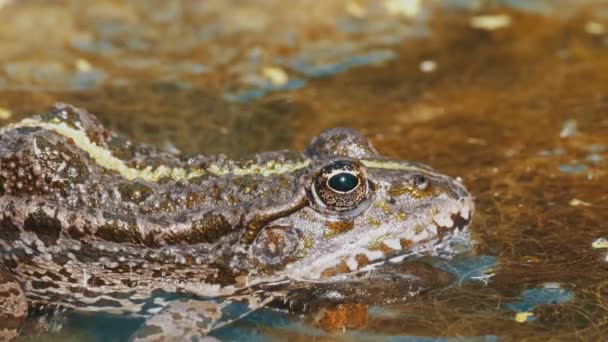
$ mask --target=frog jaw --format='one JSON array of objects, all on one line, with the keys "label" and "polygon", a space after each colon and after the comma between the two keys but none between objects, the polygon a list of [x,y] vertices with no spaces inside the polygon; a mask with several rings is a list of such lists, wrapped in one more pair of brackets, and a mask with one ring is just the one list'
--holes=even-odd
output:
[{"label": "frog jaw", "polygon": [[303,210],[283,224],[298,228],[303,238],[300,248],[298,259],[286,265],[279,273],[288,278],[299,280],[318,281],[328,281],[346,278],[355,273],[368,270],[390,259],[399,261],[410,255],[450,255],[452,242],[459,239],[468,239],[468,226],[474,213],[474,203],[472,198],[461,185],[451,178],[442,176],[441,181],[449,181],[440,193],[426,198],[416,198],[406,195],[399,198],[392,198],[393,203],[388,202],[392,182],[377,182],[373,203],[362,213],[353,219],[341,221],[335,217],[330,218],[309,208]]}]

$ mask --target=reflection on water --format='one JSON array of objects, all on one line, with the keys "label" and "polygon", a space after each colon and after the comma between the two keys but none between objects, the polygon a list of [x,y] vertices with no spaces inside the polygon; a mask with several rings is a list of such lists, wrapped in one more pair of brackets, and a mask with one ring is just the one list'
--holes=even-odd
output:
[{"label": "reflection on water", "polygon": [[[475,258],[435,266],[461,279],[398,304],[333,308],[344,317],[332,326],[318,317],[264,310],[217,333],[219,337],[308,340],[312,336],[334,340],[413,340],[410,336],[445,337],[467,336],[472,341],[558,338],[600,340],[608,333],[608,251],[600,239],[608,236],[608,4],[600,1],[453,0],[441,3],[409,0],[359,1],[153,1],[0,1],[0,119],[4,124],[47,108],[55,100],[71,102],[99,115],[103,122],[137,140],[187,152],[242,154],[280,148],[302,148],[309,138],[328,126],[352,126],[371,137],[378,149],[398,158],[425,162],[450,175],[460,176],[475,195],[478,209],[472,231],[477,241]],[[67,313],[42,320],[52,330],[40,339],[123,339],[138,322],[111,318],[92,319]]]}]

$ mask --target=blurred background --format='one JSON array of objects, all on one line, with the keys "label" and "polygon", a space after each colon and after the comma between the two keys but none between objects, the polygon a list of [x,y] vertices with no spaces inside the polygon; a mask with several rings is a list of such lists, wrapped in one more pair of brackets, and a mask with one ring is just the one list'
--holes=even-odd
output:
[{"label": "blurred background", "polygon": [[[46,110],[53,102],[64,101],[89,109],[105,124],[134,140],[188,153],[224,153],[236,157],[267,150],[300,149],[323,128],[346,125],[363,131],[384,155],[427,163],[450,176],[459,176],[477,198],[478,211],[472,230],[477,243],[474,259],[449,265],[460,281],[397,305],[356,307],[324,320],[266,310],[218,334],[226,338],[281,339],[428,341],[465,337],[469,340],[605,340],[608,335],[608,259],[603,238],[608,237],[608,184],[606,172],[608,153],[608,1],[576,0],[326,0],[100,0],[0,0],[0,125]],[[122,340],[135,324],[113,318],[90,320],[85,317],[54,315],[41,318],[46,331],[24,339]]]}]

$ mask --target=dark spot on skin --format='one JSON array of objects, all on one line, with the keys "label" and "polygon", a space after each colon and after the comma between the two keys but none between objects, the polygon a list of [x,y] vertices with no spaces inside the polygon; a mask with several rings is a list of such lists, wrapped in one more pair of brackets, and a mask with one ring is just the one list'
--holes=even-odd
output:
[{"label": "dark spot on skin", "polygon": [[67,256],[67,255],[59,253],[60,254],[53,254],[52,257],[53,262],[59,265],[64,265],[70,260]]},{"label": "dark spot on skin", "polygon": [[5,268],[0,267],[0,284],[6,284],[15,282],[12,275],[8,272],[3,269]]},{"label": "dark spot on skin", "polygon": [[78,228],[74,226],[70,226],[67,231],[69,236],[76,240],[80,240],[86,236],[91,234],[90,233],[89,229],[85,226],[81,228]]},{"label": "dark spot on skin", "polygon": [[48,216],[42,209],[38,209],[37,211],[29,215],[25,220],[24,225],[24,229],[35,233],[38,237],[46,246],[50,246],[56,243],[60,236],[61,228],[61,222],[56,218]]},{"label": "dark spot on skin", "polygon": [[112,215],[108,213],[104,213],[104,217],[108,220],[106,224],[99,226],[95,234],[95,235],[103,240],[120,243],[128,243],[141,244],[143,240],[136,223],[134,217]]},{"label": "dark spot on skin", "polygon": [[385,244],[383,243],[378,243],[372,246],[369,246],[369,250],[376,251],[380,251],[386,255],[387,255],[394,252],[396,250],[394,250]]},{"label": "dark spot on skin", "polygon": [[342,274],[351,272],[351,271],[347,264],[345,260],[344,259],[341,263],[335,266],[331,267],[329,267],[321,272],[321,277],[323,278],[327,278],[335,276],[339,274]]},{"label": "dark spot on skin", "polygon": [[95,287],[106,285],[105,281],[99,277],[95,276],[91,276],[87,281],[87,285]]},{"label": "dark spot on skin", "polygon": [[154,270],[152,274],[152,277],[155,278],[159,278],[163,277],[163,279],[166,275],[166,272],[163,270]]},{"label": "dark spot on skin", "polygon": [[11,296],[16,296],[20,294],[19,290],[18,290],[15,288],[11,289],[10,289],[7,291],[0,292],[0,298],[7,298]]},{"label": "dark spot on skin", "polygon": [[469,224],[470,220],[464,218],[458,213],[450,215],[452,220],[453,220],[454,224],[454,228],[458,230],[459,231],[463,229]]},{"label": "dark spot on skin", "polygon": [[85,235],[82,231],[73,226],[70,226],[68,229],[68,235],[72,238],[76,240],[78,240],[82,239]]},{"label": "dark spot on skin", "polygon": [[37,289],[57,288],[59,288],[59,286],[52,282],[44,281],[39,281],[35,280],[31,282],[31,284],[32,288]]},{"label": "dark spot on skin", "polygon": [[128,183],[124,184],[119,187],[119,191],[121,194],[123,200],[138,204],[146,200],[152,193],[153,195],[153,190],[142,182],[138,181]]},{"label": "dark spot on skin", "polygon": [[146,246],[151,247],[160,247],[161,245],[157,238],[157,235],[153,233],[148,233],[144,238],[143,242]]},{"label": "dark spot on skin", "polygon": [[364,254],[357,254],[355,257],[356,262],[357,261],[359,269],[360,268],[366,266],[370,263],[369,258]]},{"label": "dark spot on skin", "polygon": [[204,214],[203,218],[194,222],[191,226],[189,230],[174,233],[166,238],[166,243],[171,244],[186,244],[211,243],[216,241],[230,233],[235,229],[226,219],[223,215],[209,212]]},{"label": "dark spot on skin", "polygon": [[406,239],[400,239],[400,243],[401,247],[403,250],[407,250],[413,246],[414,244],[412,240]]},{"label": "dark spot on skin", "polygon": [[14,260],[10,259],[9,260],[5,260],[3,263],[6,268],[10,269],[14,269],[18,266],[16,262]]},{"label": "dark spot on skin", "polygon": [[0,222],[0,229],[2,240],[9,242],[14,242],[20,240],[21,230],[13,223],[9,217],[4,217]]},{"label": "dark spot on skin", "polygon": [[190,209],[198,205],[202,202],[203,198],[203,197],[200,193],[196,192],[188,192],[185,203],[186,207]]},{"label": "dark spot on skin", "polygon": [[63,278],[59,275],[50,271],[48,271],[44,273],[44,276],[46,276],[50,278],[55,281],[61,281]]},{"label": "dark spot on skin", "polygon": [[354,227],[354,222],[352,221],[330,221],[326,223],[326,227],[327,229],[324,233],[324,237],[328,238],[331,237],[335,236],[335,235],[347,232],[353,229]]},{"label": "dark spot on skin", "polygon": [[114,156],[122,160],[130,160],[135,156],[136,152],[135,146],[128,140],[124,137],[120,136],[113,136],[107,143],[108,148]]},{"label": "dark spot on skin", "polygon": [[446,236],[454,232],[455,231],[460,231],[466,227],[469,224],[470,220],[465,219],[458,213],[450,215],[453,222],[453,225],[450,227],[439,226],[438,229],[438,233],[437,235],[439,239],[443,239]]},{"label": "dark spot on skin", "polygon": [[71,273],[69,272],[64,268],[63,268],[59,271],[59,275],[60,274],[67,278],[71,277]]},{"label": "dark spot on skin", "polygon": [[122,304],[118,301],[113,300],[105,298],[102,298],[93,303],[92,305],[98,307],[111,307],[118,308],[122,307]]}]

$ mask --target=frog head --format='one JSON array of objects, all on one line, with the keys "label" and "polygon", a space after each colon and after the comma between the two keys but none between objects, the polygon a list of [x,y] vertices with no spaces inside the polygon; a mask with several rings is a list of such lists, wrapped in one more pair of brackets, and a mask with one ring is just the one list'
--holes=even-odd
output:
[{"label": "frog head", "polygon": [[422,164],[396,160],[381,157],[366,139],[354,130],[339,128],[325,131],[312,140],[305,153],[310,162],[302,181],[304,204],[298,210],[269,222],[259,233],[249,248],[250,258],[270,272],[292,279],[303,280],[318,280],[344,278],[351,274],[367,270],[387,260],[398,260],[410,255],[449,253],[455,237],[467,237],[466,231],[474,212],[473,198],[459,180],[441,174]]}]

